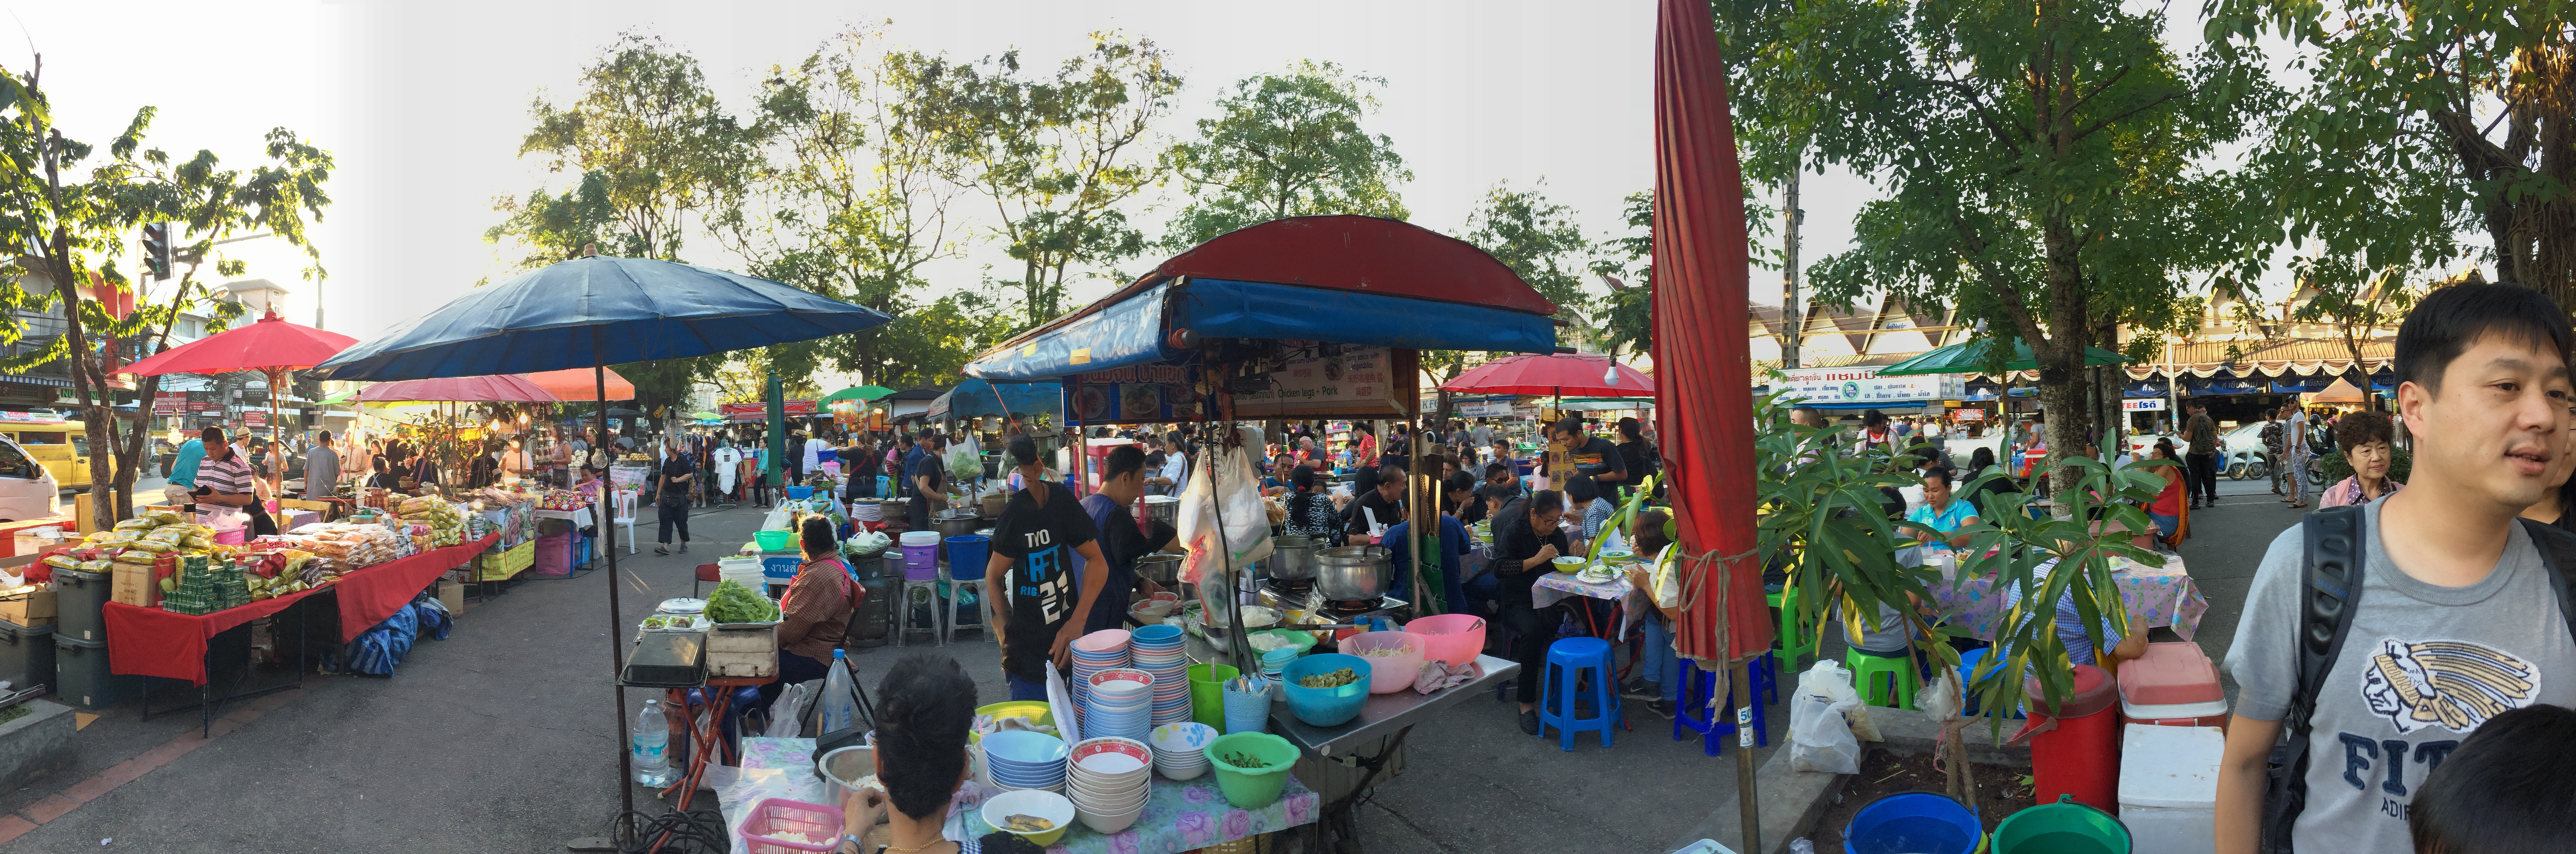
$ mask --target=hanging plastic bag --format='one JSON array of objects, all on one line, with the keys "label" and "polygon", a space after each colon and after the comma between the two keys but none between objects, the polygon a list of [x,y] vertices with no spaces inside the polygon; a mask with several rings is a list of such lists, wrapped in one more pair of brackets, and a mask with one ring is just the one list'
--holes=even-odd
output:
[{"label": "hanging plastic bag", "polygon": [[[1267,506],[1261,495],[1258,476],[1245,449],[1263,448],[1260,428],[1240,428],[1241,444],[1227,449],[1214,442],[1202,452],[1214,455],[1217,477],[1191,477],[1179,503],[1176,529],[1188,555],[1181,570],[1180,581],[1197,584],[1208,566],[1244,567],[1270,556],[1272,549]],[[1223,521],[1221,546],[1218,537],[1220,517]]]}]

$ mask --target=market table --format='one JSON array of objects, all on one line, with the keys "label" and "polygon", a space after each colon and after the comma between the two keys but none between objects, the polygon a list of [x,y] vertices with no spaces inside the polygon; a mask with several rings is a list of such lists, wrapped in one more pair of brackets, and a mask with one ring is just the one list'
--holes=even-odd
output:
[{"label": "market table", "polygon": [[1534,583],[1531,593],[1533,607],[1543,609],[1573,595],[1616,602],[1622,605],[1620,622],[1612,633],[1605,634],[1593,619],[1590,607],[1582,610],[1593,637],[1615,642],[1624,635],[1642,598],[1630,595],[1636,592],[1626,573],[1614,573],[1611,581],[1598,584],[1583,583],[1576,574],[1549,571]]},{"label": "market table", "polygon": [[[2166,565],[2160,569],[2131,564],[2114,572],[2112,578],[2121,595],[2133,628],[2170,627],[2181,639],[2190,640],[2196,633],[2197,624],[2210,605],[2186,571],[2183,557],[2165,554]],[[1933,583],[1930,588],[1944,618],[1967,629],[1974,637],[1994,643],[2010,598],[1995,589],[1995,578],[1988,576]]]},{"label": "market table", "polygon": [[[1436,713],[1513,679],[1521,668],[1517,662],[1480,653],[1474,661],[1480,673],[1469,682],[1425,695],[1406,689],[1387,694],[1371,694],[1356,717],[1336,727],[1315,727],[1297,719],[1285,703],[1273,704],[1269,730],[1298,746],[1304,754],[1330,762],[1348,761],[1363,770],[1359,779],[1345,796],[1321,807],[1316,817],[1310,851],[1335,851],[1341,846],[1357,847],[1355,806],[1386,762],[1397,753],[1411,728]],[[1375,756],[1359,757],[1358,750],[1384,740]]]}]

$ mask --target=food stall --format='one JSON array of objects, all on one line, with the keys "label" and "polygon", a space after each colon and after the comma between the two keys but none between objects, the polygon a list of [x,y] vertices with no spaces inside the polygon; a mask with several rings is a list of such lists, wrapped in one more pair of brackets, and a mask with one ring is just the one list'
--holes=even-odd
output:
[{"label": "food stall", "polygon": [[[1381,437],[1390,421],[1420,418],[1420,350],[1555,352],[1555,307],[1505,266],[1469,244],[1402,222],[1356,215],[1279,219],[1220,236],[1171,258],[1126,288],[1009,341],[967,364],[962,373],[992,382],[1062,381],[1064,421],[1076,432],[1093,424],[1194,424],[1205,439],[1196,474],[1218,482],[1217,453],[1246,443],[1236,425],[1268,419],[1373,421]],[[1261,673],[1252,644],[1224,640],[1287,618],[1313,639],[1298,650],[1357,643],[1356,630],[1321,627],[1412,623],[1426,590],[1418,571],[1400,598],[1384,550],[1354,550],[1352,569],[1293,579],[1269,577],[1267,558],[1241,575],[1212,552],[1260,555],[1219,535],[1195,541],[1207,574],[1188,568],[1154,580],[1198,589],[1190,608],[1167,619],[1189,632],[1188,659],[1206,668]],[[1460,671],[1426,694],[1409,687],[1418,655],[1331,716],[1285,699],[1303,680],[1293,662],[1278,671],[1282,701],[1256,704],[1253,722],[1298,750],[1293,780],[1319,794],[1315,850],[1355,844],[1352,807],[1383,770],[1401,764],[1401,743],[1413,724],[1517,674],[1514,662],[1469,651],[1448,663]],[[1164,837],[1151,829],[1186,817],[1149,806],[1133,827],[1119,832],[1118,850],[1144,850]],[[1102,834],[1076,826],[1060,845],[1086,851]],[[1417,475],[1406,486],[1414,501],[1431,500],[1431,482]],[[1196,723],[1209,724],[1210,708],[1191,709]],[[1076,471],[1076,483],[1092,483],[1089,471]],[[1219,509],[1213,529],[1229,530]],[[1387,630],[1396,639],[1427,637]]]}]

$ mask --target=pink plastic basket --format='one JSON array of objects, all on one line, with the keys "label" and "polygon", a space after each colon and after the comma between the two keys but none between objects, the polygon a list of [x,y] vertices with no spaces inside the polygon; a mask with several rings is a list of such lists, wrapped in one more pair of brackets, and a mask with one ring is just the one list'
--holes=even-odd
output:
[{"label": "pink plastic basket", "polygon": [[1452,666],[1462,665],[1472,661],[1481,653],[1486,629],[1484,617],[1460,613],[1422,617],[1405,624],[1404,631],[1420,639],[1425,645],[1425,659],[1441,661]]},{"label": "pink plastic basket", "polygon": [[[771,798],[758,801],[740,827],[747,854],[803,854],[832,851],[839,847],[839,837],[843,824],[840,811],[827,806],[778,798]],[[820,843],[808,844],[769,838],[770,833],[795,832],[822,839]]]}]

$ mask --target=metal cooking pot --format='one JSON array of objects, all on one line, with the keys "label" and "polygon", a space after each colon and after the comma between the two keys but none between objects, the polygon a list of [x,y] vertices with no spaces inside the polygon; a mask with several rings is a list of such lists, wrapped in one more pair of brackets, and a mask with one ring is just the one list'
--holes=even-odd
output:
[{"label": "metal cooking pot", "polygon": [[1282,581],[1294,581],[1312,579],[1316,574],[1314,559],[1316,547],[1322,544],[1316,538],[1304,536],[1279,536],[1273,538],[1273,551],[1271,556],[1263,561],[1264,577]]},{"label": "metal cooking pot", "polygon": [[1177,507],[1180,500],[1178,496],[1165,496],[1160,495],[1143,497],[1148,519],[1174,524],[1177,520]]},{"label": "metal cooking pot", "polygon": [[944,517],[934,521],[943,541],[949,537],[970,535],[985,525],[980,518],[969,511],[965,515]]},{"label": "metal cooking pot", "polygon": [[1141,557],[1135,562],[1134,573],[1136,578],[1153,581],[1158,584],[1169,585],[1177,583],[1177,575],[1184,557],[1182,554],[1156,553]]},{"label": "metal cooking pot", "polygon": [[1391,551],[1373,546],[1346,546],[1316,552],[1314,558],[1316,590],[1328,600],[1353,602],[1374,600],[1384,595],[1391,572]]}]

